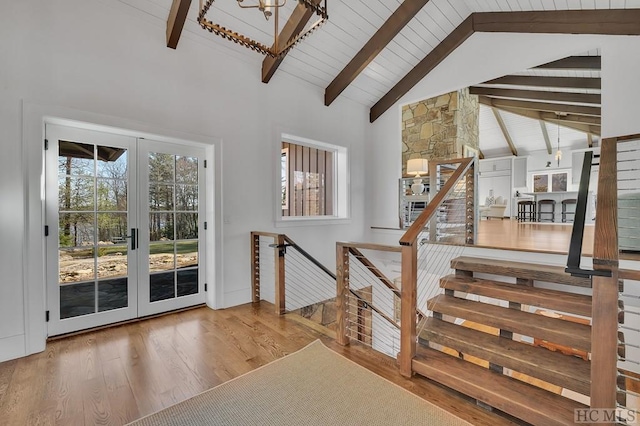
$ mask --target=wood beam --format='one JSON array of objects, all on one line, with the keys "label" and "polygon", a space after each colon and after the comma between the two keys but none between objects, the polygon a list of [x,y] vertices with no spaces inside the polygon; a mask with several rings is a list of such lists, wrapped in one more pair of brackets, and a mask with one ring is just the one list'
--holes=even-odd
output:
[{"label": "wood beam", "polygon": [[369,40],[327,87],[325,91],[325,105],[329,106],[342,92],[369,64],[388,44],[415,16],[426,4],[430,0],[404,0],[401,4],[389,18],[376,32]]},{"label": "wood beam", "polygon": [[[284,45],[303,30],[313,15],[313,11],[302,4],[299,1],[294,10],[278,36],[278,45]],[[275,73],[286,55],[286,53],[277,58],[275,58],[268,56],[263,60],[262,67],[262,83],[268,83]],[[311,0],[315,5],[319,4],[322,0]]]},{"label": "wood beam", "polygon": [[469,88],[469,94],[491,97],[511,98],[549,101],[570,103],[601,104],[601,94],[572,93],[568,92],[558,92],[531,90],[507,89],[503,89],[488,87],[481,87],[473,86]]},{"label": "wood beam", "polygon": [[538,120],[540,125],[540,126],[547,149],[548,154],[551,155],[552,153],[552,147],[547,129],[546,124],[543,120]]},{"label": "wood beam", "polygon": [[473,34],[473,14],[462,23],[439,44],[404,77],[371,108],[370,113],[370,122],[374,122],[379,117],[389,108],[394,104],[418,82],[439,64],[443,61],[469,37]]},{"label": "wood beam", "polygon": [[589,133],[588,135],[587,133],[587,139],[588,147],[591,148],[593,147],[593,135]]},{"label": "wood beam", "polygon": [[601,70],[601,56],[571,56],[534,67],[534,69],[543,69],[566,70]]},{"label": "wood beam", "polygon": [[601,131],[599,125],[594,125],[575,123],[568,121],[563,121],[557,118],[555,114],[551,115],[545,114],[537,110],[512,108],[501,105],[499,99],[495,99],[483,97],[479,97],[479,101],[480,103],[499,110],[535,120],[540,120],[551,123],[556,124],[582,132],[589,134],[600,135]]},{"label": "wood beam", "polygon": [[189,8],[191,4],[191,0],[173,0],[167,22],[166,39],[167,47],[174,49],[176,49],[185,23]]},{"label": "wood beam", "polygon": [[601,78],[563,77],[543,77],[535,76],[513,75],[506,76],[484,82],[483,85],[515,85],[524,86],[545,87],[562,88],[585,89],[601,89]]},{"label": "wood beam", "polygon": [[600,9],[598,10],[572,10],[550,11],[500,12],[475,13],[473,25],[476,32],[537,33],[560,34],[586,34],[609,35],[640,35],[640,9]]},{"label": "wood beam", "polygon": [[640,35],[640,9],[599,9],[593,10],[502,12],[473,13],[438,45],[370,109],[370,121],[373,122],[395,103],[423,78],[427,75],[463,42],[475,32],[538,33],[569,34],[636,35]]},{"label": "wood beam", "polygon": [[549,121],[570,122],[570,123],[585,124],[593,126],[601,126],[601,121],[600,117],[593,117],[578,115],[569,114],[565,115],[559,115],[554,113],[546,112],[541,112],[540,115],[543,120]]},{"label": "wood beam", "polygon": [[[552,112],[553,113],[561,113],[582,115],[591,116],[600,116],[602,110],[598,107],[551,103],[536,102],[517,100],[491,98],[491,105],[501,108],[512,108],[528,110]],[[490,99],[481,95],[479,98],[482,103],[482,99]]]},{"label": "wood beam", "polygon": [[500,128],[513,156],[518,156],[517,150],[513,142],[506,126],[500,113],[498,109],[492,107],[492,111]]}]

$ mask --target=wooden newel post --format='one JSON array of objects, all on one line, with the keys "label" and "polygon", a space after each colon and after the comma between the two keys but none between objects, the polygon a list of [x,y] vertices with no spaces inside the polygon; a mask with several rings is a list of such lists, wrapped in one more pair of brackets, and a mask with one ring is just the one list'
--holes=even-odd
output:
[{"label": "wooden newel post", "polygon": [[252,296],[252,302],[256,303],[260,302],[261,298],[260,285],[260,236],[252,231],[251,236],[251,274]]},{"label": "wooden newel post", "polygon": [[282,233],[277,236],[276,244],[275,269],[275,299],[276,315],[282,315],[286,312],[285,297],[285,256],[286,252],[285,241],[285,237]]},{"label": "wooden newel post", "polygon": [[475,162],[473,162],[467,173],[465,179],[466,184],[465,205],[464,211],[465,217],[465,244],[473,245],[475,241],[475,188]]},{"label": "wooden newel post", "polygon": [[611,277],[593,276],[592,283],[591,374],[590,408],[607,409],[616,409],[618,341],[618,265],[619,247],[618,243],[617,170],[617,140],[613,138],[602,139],[598,187],[593,258],[593,269],[611,271]]},{"label": "wooden newel post", "polygon": [[412,377],[412,361],[415,356],[416,350],[416,323],[417,301],[417,247],[415,241],[412,245],[402,245],[401,276],[401,320],[399,366],[401,374],[405,377]]},{"label": "wooden newel post", "polygon": [[337,286],[336,293],[336,304],[337,318],[336,339],[340,345],[349,345],[349,339],[347,333],[347,302],[349,283],[349,249],[340,243],[336,243],[336,282]]}]

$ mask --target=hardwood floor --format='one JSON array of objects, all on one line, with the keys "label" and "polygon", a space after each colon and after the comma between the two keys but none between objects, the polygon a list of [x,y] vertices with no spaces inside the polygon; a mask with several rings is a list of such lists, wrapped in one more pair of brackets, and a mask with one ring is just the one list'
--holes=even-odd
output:
[{"label": "hardwood floor", "polygon": [[342,348],[333,339],[294,320],[274,315],[274,305],[264,302],[259,305],[245,305],[224,310],[214,311],[205,307],[87,333],[49,342],[45,352],[0,364],[0,425],[121,425],[176,403],[295,351],[319,338],[330,348],[389,380],[474,424],[481,425],[502,425],[515,424],[500,415],[483,410],[461,395],[421,378],[406,379],[400,376],[394,360],[358,344]]},{"label": "hardwood floor", "polygon": [[[517,220],[505,218],[506,219],[484,219],[478,222],[477,240],[476,245],[486,247],[530,251],[538,251],[564,254],[568,253],[572,230],[572,224],[519,222]],[[583,236],[583,246],[582,255],[592,257],[594,229],[594,225],[586,225]]]}]

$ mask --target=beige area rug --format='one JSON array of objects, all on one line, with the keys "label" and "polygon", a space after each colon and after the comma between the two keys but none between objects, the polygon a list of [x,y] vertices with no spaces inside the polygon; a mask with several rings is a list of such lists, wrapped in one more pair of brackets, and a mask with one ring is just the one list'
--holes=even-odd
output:
[{"label": "beige area rug", "polygon": [[153,425],[368,425],[421,425],[468,426],[468,423],[429,403],[327,348],[318,340],[296,352],[182,402],[129,424],[134,426]]}]

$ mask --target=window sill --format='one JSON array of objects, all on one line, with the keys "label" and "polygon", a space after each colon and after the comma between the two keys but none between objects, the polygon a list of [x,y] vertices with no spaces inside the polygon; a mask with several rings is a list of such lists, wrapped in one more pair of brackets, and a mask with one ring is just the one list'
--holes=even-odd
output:
[{"label": "window sill", "polygon": [[275,221],[275,227],[279,228],[283,227],[304,226],[331,225],[342,225],[351,223],[351,219],[348,217],[326,216],[308,216],[306,217],[288,217],[285,219],[282,218]]}]

